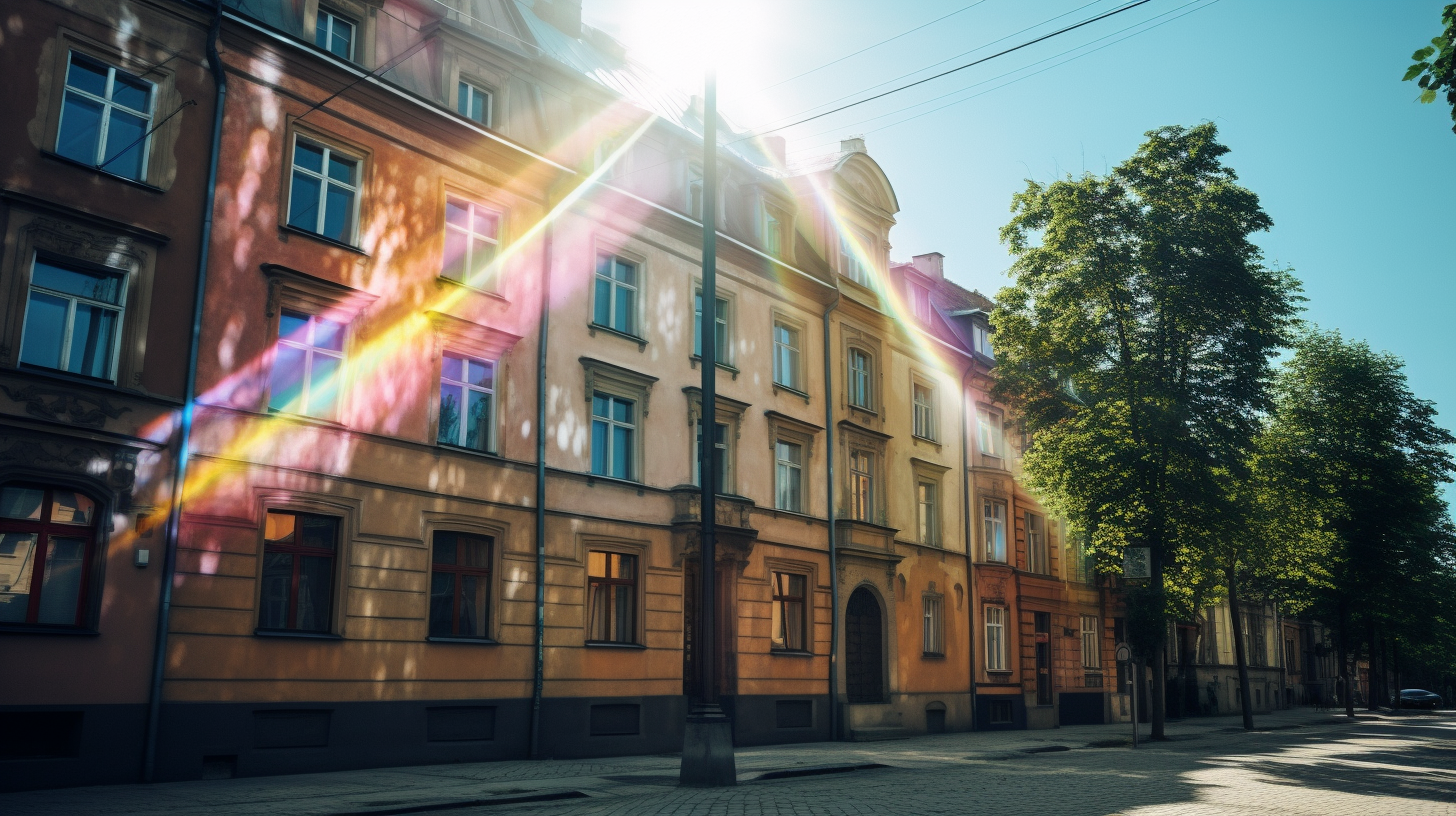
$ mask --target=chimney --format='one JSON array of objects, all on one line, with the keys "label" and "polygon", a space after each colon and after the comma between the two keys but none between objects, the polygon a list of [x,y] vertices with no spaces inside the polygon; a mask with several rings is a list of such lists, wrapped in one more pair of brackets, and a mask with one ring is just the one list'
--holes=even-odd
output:
[{"label": "chimney", "polygon": [[545,19],[551,25],[574,39],[581,39],[582,7],[582,0],[538,0],[536,7],[537,14]]},{"label": "chimney", "polygon": [[927,254],[915,255],[912,259],[912,266],[922,274],[938,282],[944,279],[943,267],[944,255],[935,251]]},{"label": "chimney", "polygon": [[864,139],[861,136],[842,140],[840,144],[840,149],[841,153],[867,153]]},{"label": "chimney", "polygon": [[786,141],[785,137],[778,135],[767,135],[762,138],[763,146],[767,155],[775,161],[778,168],[782,169],[787,166],[786,155]]}]

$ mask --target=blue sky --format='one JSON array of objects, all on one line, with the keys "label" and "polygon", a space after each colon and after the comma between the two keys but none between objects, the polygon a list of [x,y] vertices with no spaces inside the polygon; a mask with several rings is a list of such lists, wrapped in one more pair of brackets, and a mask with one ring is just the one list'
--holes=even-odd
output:
[{"label": "blue sky", "polygon": [[[947,272],[959,283],[994,295],[1011,260],[997,238],[1013,195],[1029,177],[1044,182],[1068,173],[1101,172],[1132,154],[1146,131],[1164,125],[1214,121],[1231,153],[1225,158],[1275,221],[1272,231],[1256,237],[1270,262],[1290,266],[1305,285],[1307,319],[1403,357],[1414,392],[1437,403],[1445,427],[1456,425],[1456,323],[1449,315],[1456,298],[1456,138],[1446,105],[1417,105],[1415,84],[1400,82],[1411,53],[1438,33],[1442,0],[1153,0],[1144,6],[908,91],[785,131],[791,157],[830,152],[839,138],[861,134],[895,186],[902,208],[891,236],[896,260],[932,250],[945,253]],[[1122,5],[1124,0],[987,0],[903,38],[776,87],[768,86],[971,4],[971,0],[737,0],[723,4],[710,28],[717,36],[722,107],[740,126],[751,127],[791,122],[800,112],[915,70],[909,81],[936,72],[925,67],[1032,26],[1036,28],[944,65],[943,70]],[[585,0],[585,19],[614,33],[638,56],[691,86],[702,44],[692,36],[694,4],[680,0]],[[868,122],[862,121],[960,89],[961,94]],[[973,94],[977,97],[902,123],[897,121]]]}]

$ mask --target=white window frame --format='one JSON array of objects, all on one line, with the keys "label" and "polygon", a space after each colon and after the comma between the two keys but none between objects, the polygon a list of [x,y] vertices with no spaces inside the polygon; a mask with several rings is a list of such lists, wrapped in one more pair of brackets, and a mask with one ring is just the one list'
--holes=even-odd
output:
[{"label": "white window frame", "polygon": [[[642,274],[642,264],[613,253],[598,253],[597,264],[593,275],[591,320],[594,325],[612,331],[634,337],[640,337],[639,318]],[[632,293],[627,319],[629,327],[624,329],[612,324],[622,322],[617,312],[617,289],[624,289]],[[606,281],[608,296],[607,312],[608,323],[596,322],[599,281]],[[633,270],[632,283],[621,281],[611,274],[603,274],[603,263],[611,265],[613,272],[617,266],[629,267]]]},{"label": "white window frame", "polygon": [[1083,668],[1089,670],[1098,670],[1102,669],[1100,620],[1097,616],[1089,615],[1081,615],[1081,660]]},{"label": "white window frame", "polygon": [[984,554],[986,562],[1007,563],[1007,502],[991,499],[983,499],[983,522]]},{"label": "white window frame", "polygon": [[876,261],[872,258],[868,258],[869,266],[856,253],[856,244],[865,256],[870,256],[873,242],[866,234],[857,229],[851,229],[840,234],[841,274],[860,285],[869,288],[873,288],[872,271]]},{"label": "white window frame", "polygon": [[[775,509],[789,512],[804,513],[804,472],[805,446],[795,441],[777,438],[774,445],[775,467]],[[792,495],[794,507],[785,506],[784,496],[791,481],[788,477],[797,473],[797,491]],[[780,446],[788,446],[798,451],[799,461],[795,462],[782,456]]]},{"label": "white window frame", "polygon": [[[444,372],[443,363],[440,378],[440,412],[444,410],[444,388],[446,384],[459,387],[464,395],[459,424],[455,440],[441,443],[437,432],[437,444],[445,444],[466,449],[492,453],[496,451],[496,418],[498,409],[497,382],[500,372],[499,361],[481,358],[462,352],[446,350],[441,356],[461,360],[462,371],[466,372],[467,382],[449,379]],[[468,436],[468,425],[466,410],[469,404],[469,396],[471,392],[485,394],[488,398],[489,411],[486,419],[486,438],[481,448],[470,448],[466,443]],[[492,387],[488,388],[469,383],[467,365],[490,366]]]},{"label": "white window frame", "polygon": [[[732,325],[730,319],[731,299],[718,294],[715,298],[715,364],[731,366],[732,338]],[[694,291],[693,350],[693,356],[701,358],[702,308],[702,288],[697,286]],[[722,332],[720,341],[718,330]]]},{"label": "white window frame", "polygon": [[[330,184],[351,191],[352,197],[348,234],[342,242],[352,246],[358,244],[359,216],[362,198],[365,158],[348,150],[341,150],[322,140],[309,137],[301,133],[294,133],[294,137],[289,170],[289,193],[284,214],[284,223],[291,227],[331,240],[336,240],[324,233],[322,228],[327,216],[327,196]],[[312,228],[292,224],[291,212],[296,191],[295,176],[298,172],[320,181],[315,221]],[[356,177],[354,186],[333,179],[328,175],[329,159],[336,153],[355,162]],[[299,142],[304,142],[323,151],[321,172],[316,172],[300,166],[297,159]]]},{"label": "white window frame", "polygon": [[[316,18],[315,45],[331,55],[345,59],[350,62],[357,62],[358,43],[360,28],[359,22],[345,15],[321,5],[317,10]],[[345,56],[338,55],[329,48],[335,25],[338,21],[350,26],[351,32],[349,39],[349,54]],[[326,27],[322,33],[324,44],[319,43],[320,32],[317,27],[320,22],[327,23]]]},{"label": "white window frame", "polygon": [[786,230],[787,220],[780,211],[765,202],[761,207],[761,218],[760,227],[763,238],[762,244],[765,252],[774,257],[783,257],[786,240]]},{"label": "white window frame", "polygon": [[915,492],[917,513],[917,536],[919,543],[930,546],[941,546],[940,525],[939,484],[933,480],[921,478],[916,480]]},{"label": "white window frame", "polygon": [[912,381],[913,435],[917,437],[931,441],[938,441],[938,429],[936,419],[936,392],[932,386],[918,381]]},{"label": "white window frame", "polygon": [[[34,280],[35,263],[40,262],[63,268],[86,267],[58,259],[53,260],[36,253],[32,255],[25,299],[20,352],[18,359],[24,362],[26,347],[24,340],[26,326],[31,318],[30,311],[31,293],[38,291],[51,297],[67,300],[66,326],[63,330],[59,361],[62,367],[53,370],[89,377],[81,372],[73,372],[64,367],[69,361],[71,343],[73,338],[77,305],[81,303],[115,312],[116,318],[111,339],[111,352],[105,375],[99,379],[115,382],[125,325],[126,306],[131,275],[125,270],[103,267],[96,271],[120,277],[120,287],[116,304],[50,289],[36,284]],[[33,363],[24,363],[38,368],[43,367]]]},{"label": "white window frame", "polygon": [[1050,575],[1050,553],[1047,541],[1045,518],[1028,510],[1024,515],[1026,533],[1028,568],[1030,572],[1043,575]]},{"label": "white window frame", "polygon": [[[489,264],[482,270],[484,279],[476,280],[471,277],[471,271],[474,267],[475,244],[478,239],[491,245],[491,264],[495,263],[499,255],[500,234],[504,220],[504,214],[498,209],[485,206],[458,195],[446,194],[445,234],[456,234],[463,237],[465,244],[463,278],[454,278],[446,273],[449,242],[447,237],[441,257],[440,277],[480,289],[489,289],[490,269]],[[495,218],[496,235],[488,235],[475,231],[476,211],[486,212]],[[462,227],[449,223],[448,208],[452,202],[466,210],[466,226]]]},{"label": "white window frame", "polygon": [[[733,462],[732,458],[733,428],[731,424],[726,422],[714,422],[715,428],[722,428],[722,442],[715,441],[715,447],[718,452],[718,463],[720,470],[721,483],[717,486],[719,494],[733,494]],[[692,485],[701,486],[701,462],[697,447],[701,443],[702,421],[700,416],[694,424],[694,442],[692,468]]]},{"label": "white window frame", "polygon": [[[475,83],[462,78],[457,78],[456,112],[468,119],[488,128],[492,127],[493,117],[494,92]],[[483,119],[478,120],[473,117],[470,112],[477,97],[483,98]],[[463,111],[461,96],[463,92],[465,97]]]},{"label": "white window frame", "polygon": [[[592,430],[600,422],[608,428],[605,437],[607,448],[601,460],[609,471],[614,458],[614,429],[619,427],[628,429],[631,435],[628,444],[627,473],[620,476],[609,472],[600,473],[593,469],[589,471],[595,476],[635,481],[640,468],[637,460],[638,456],[640,421],[643,406],[641,401],[627,398],[611,392],[598,390],[592,394],[594,405],[595,397],[600,396],[609,399],[608,415],[604,416],[597,415],[593,407],[590,419]],[[611,406],[616,403],[625,403],[632,407],[632,422],[617,421],[612,415]]]},{"label": "white window frame", "polygon": [[1006,623],[1007,611],[1003,606],[984,606],[985,650],[986,671],[991,672],[1008,671],[1007,662]]},{"label": "white window frame", "polygon": [[[105,153],[108,148],[109,128],[114,108],[144,120],[144,135],[140,142],[141,153],[140,176],[132,180],[145,182],[148,176],[149,163],[151,159],[150,150],[157,97],[160,89],[156,84],[87,53],[71,49],[67,58],[62,100],[56,134],[56,145],[57,149],[64,130],[64,119],[66,107],[66,98],[72,94],[102,105],[102,115],[98,126],[97,151],[90,164],[101,170],[104,162],[109,160]],[[70,85],[70,73],[73,61],[76,56],[106,67],[107,71],[105,94],[104,98]],[[116,78],[118,72],[149,86],[148,109],[142,112],[113,101]],[[103,171],[125,178],[133,178],[111,170]]]},{"label": "white window frame", "polygon": [[[302,351],[304,355],[303,383],[298,410],[289,410],[284,406],[274,407],[273,402],[276,397],[272,387],[278,362],[276,350],[274,354],[273,369],[270,373],[269,412],[311,417],[335,422],[339,421],[343,413],[349,332],[349,324],[344,321],[292,308],[284,308],[279,316],[290,314],[307,318],[307,340],[302,342],[285,338],[280,328],[275,344],[275,348],[284,346]],[[334,416],[330,417],[317,414],[311,400],[312,370],[316,356],[328,357],[338,361]],[[340,325],[340,350],[334,350],[313,345],[317,321],[323,319]]]},{"label": "white window frame", "polygon": [[977,410],[978,442],[982,455],[995,458],[1004,458],[1003,419],[1000,412],[981,407]]},{"label": "white window frame", "polygon": [[686,166],[685,207],[686,214],[693,219],[701,221],[703,217],[704,193],[704,177],[703,166],[696,162],[688,162]]},{"label": "white window frame", "polygon": [[925,594],[922,598],[922,632],[923,656],[944,657],[943,596],[936,594]]},{"label": "white window frame", "polygon": [[[871,353],[863,349],[851,346],[847,355],[847,400],[852,407],[870,411],[874,411],[874,358]],[[857,368],[855,364],[857,360],[863,361],[864,366]]]},{"label": "white window frame", "polygon": [[[772,334],[773,358],[773,380],[775,384],[797,390],[802,390],[802,332],[799,327],[784,320],[776,318],[773,322]],[[780,330],[787,334],[787,341],[779,339]],[[790,371],[784,371],[785,358]]]},{"label": "white window frame", "polygon": [[973,345],[973,350],[989,358],[994,359],[994,352],[990,338],[990,332],[987,327],[976,324],[972,327]]}]

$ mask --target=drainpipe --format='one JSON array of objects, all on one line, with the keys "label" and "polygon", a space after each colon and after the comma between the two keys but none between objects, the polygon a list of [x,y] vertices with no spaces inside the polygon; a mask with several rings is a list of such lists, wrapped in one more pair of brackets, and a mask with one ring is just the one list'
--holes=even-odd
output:
[{"label": "drainpipe", "polygon": [[193,419],[201,329],[209,256],[226,94],[227,90],[225,72],[217,48],[222,12],[222,0],[214,0],[213,17],[208,31],[206,54],[216,87],[209,163],[200,239],[197,279],[189,341],[188,362],[172,487],[172,493],[166,530],[164,563],[162,575],[143,759],[142,781],[153,782],[155,771],[163,680],[170,622],[170,608],[176,564],[176,557]]},{"label": "drainpipe", "polygon": [[546,376],[553,239],[553,227],[548,224],[544,232],[542,254],[543,275],[538,335],[537,376],[535,538],[536,562],[535,611],[535,652],[529,746],[529,758],[539,759],[540,737],[540,711],[543,693],[544,675],[545,544],[546,466],[545,460],[546,442]]},{"label": "drainpipe", "polygon": [[830,704],[831,740],[840,740],[840,730],[837,680],[838,650],[840,626],[839,584],[837,574],[837,553],[835,519],[835,477],[834,460],[835,448],[832,383],[833,356],[831,350],[831,330],[830,315],[840,304],[843,295],[836,289],[834,301],[822,315],[825,395],[826,449],[826,485],[828,546],[832,612],[828,685]]},{"label": "drainpipe", "polygon": [[976,674],[977,658],[975,646],[975,619],[974,611],[977,607],[975,583],[974,538],[972,525],[971,496],[972,481],[969,477],[969,455],[968,450],[970,431],[967,412],[967,388],[966,377],[974,367],[974,360],[962,378],[960,398],[962,468],[961,466],[963,518],[968,581],[967,608],[969,644],[969,677],[971,712],[971,727],[974,732],[976,725]]}]

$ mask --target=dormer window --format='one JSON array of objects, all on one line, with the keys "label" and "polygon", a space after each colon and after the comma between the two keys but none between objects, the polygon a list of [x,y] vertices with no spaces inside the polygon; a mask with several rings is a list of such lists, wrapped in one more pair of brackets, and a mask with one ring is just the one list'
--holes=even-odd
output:
[{"label": "dormer window", "polygon": [[763,248],[769,254],[776,257],[782,257],[785,243],[785,228],[787,219],[782,212],[771,206],[765,204],[762,208],[762,224],[761,222]]},{"label": "dormer window", "polygon": [[909,285],[913,315],[922,322],[930,322],[932,315],[932,309],[929,289],[910,281]]},{"label": "dormer window", "polygon": [[873,253],[874,241],[866,234],[858,230],[852,230],[841,235],[841,274],[862,286],[873,287],[872,277],[875,261]]},{"label": "dormer window", "polygon": [[704,194],[703,177],[703,169],[701,165],[696,163],[689,163],[686,175],[686,206],[688,215],[694,219],[702,220],[703,215]]},{"label": "dormer window", "polygon": [[457,105],[457,111],[462,115],[486,127],[490,127],[492,123],[492,93],[474,84],[462,80],[458,82]]},{"label": "dormer window", "polygon": [[355,37],[357,27],[354,22],[331,11],[321,8],[317,11],[315,41],[317,46],[345,60],[354,61]]},{"label": "dormer window", "polygon": [[979,324],[975,324],[972,331],[973,339],[973,347],[974,351],[989,358],[994,359],[994,353],[989,336],[990,332],[988,327]]}]

